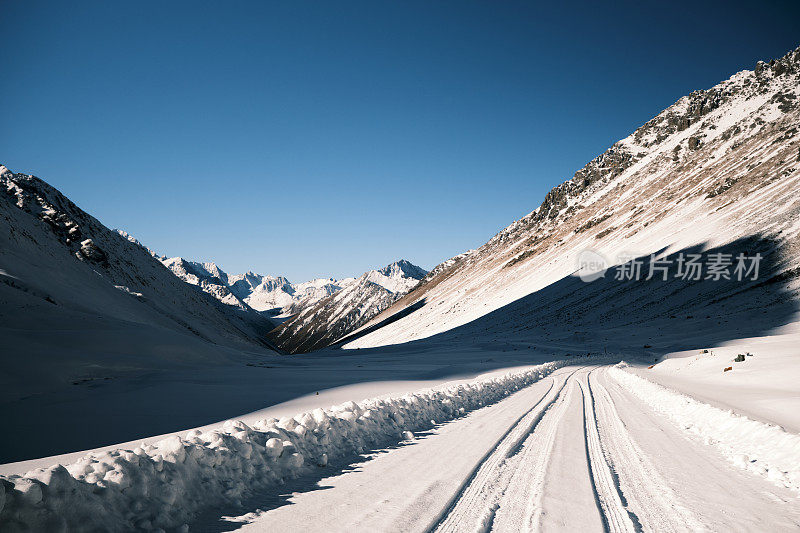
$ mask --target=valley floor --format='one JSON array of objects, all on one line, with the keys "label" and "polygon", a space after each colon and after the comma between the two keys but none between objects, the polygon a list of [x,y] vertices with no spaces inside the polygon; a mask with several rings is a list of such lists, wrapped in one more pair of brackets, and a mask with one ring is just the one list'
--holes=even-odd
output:
[{"label": "valley floor", "polygon": [[[467,345],[448,338],[380,349],[323,353],[303,359],[269,360],[247,371],[284,376],[286,383],[271,382],[291,400],[238,417],[239,422],[218,423],[93,450],[0,465],[0,486],[4,492],[0,523],[10,531],[43,528],[50,530],[95,520],[97,529],[161,528],[179,531],[395,531],[784,531],[800,529],[800,436],[798,418],[800,364],[796,356],[800,327],[795,321],[762,337],[736,340],[692,350],[631,353],[631,366],[602,351],[576,356],[578,345],[565,340],[531,346],[525,339]],[[232,393],[238,380],[221,375],[217,379]],[[742,362],[732,362],[738,353],[753,353]],[[30,423],[41,430],[49,425],[33,418]],[[94,393],[114,398],[101,387]]]}]

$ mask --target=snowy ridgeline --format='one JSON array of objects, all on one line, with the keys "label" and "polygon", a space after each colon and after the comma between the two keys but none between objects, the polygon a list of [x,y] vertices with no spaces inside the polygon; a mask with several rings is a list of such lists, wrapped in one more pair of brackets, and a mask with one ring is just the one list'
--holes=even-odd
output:
[{"label": "snowy ridgeline", "polygon": [[319,278],[301,283],[291,283],[286,277],[257,274],[251,271],[243,274],[229,275],[213,262],[196,262],[177,257],[159,256],[125,231],[115,230],[122,236],[145,249],[178,277],[187,283],[195,285],[224,303],[245,310],[249,307],[257,311],[269,311],[276,316],[285,317],[311,307],[322,299],[359,284],[366,280],[383,288],[390,293],[404,294],[411,290],[428,272],[403,259],[390,264],[381,269],[368,271],[360,278]]},{"label": "snowy ridgeline", "polygon": [[666,388],[623,370],[625,363],[620,363],[617,368],[611,368],[609,372],[618,382],[653,409],[664,415],[681,429],[699,438],[704,444],[714,446],[735,465],[768,479],[777,485],[788,487],[800,494],[800,435],[787,432],[781,427],[756,421],[730,411],[717,408]]},{"label": "snowy ridgeline", "polygon": [[326,409],[317,409],[288,418],[262,420],[250,427],[240,421],[228,421],[221,428],[203,432],[193,429],[182,439],[176,436],[131,450],[119,450],[90,453],[75,463],[31,471],[23,476],[0,476],[0,525],[4,531],[25,530],[119,530],[165,528],[184,529],[200,510],[209,506],[238,502],[252,491],[268,491],[284,482],[324,466],[331,460],[337,460],[413,438],[413,431],[427,430],[439,423],[455,419],[470,411],[496,402],[546,376],[568,362],[555,361],[496,377],[485,377],[466,384],[443,386],[400,396],[370,399],[357,403],[349,402]]}]

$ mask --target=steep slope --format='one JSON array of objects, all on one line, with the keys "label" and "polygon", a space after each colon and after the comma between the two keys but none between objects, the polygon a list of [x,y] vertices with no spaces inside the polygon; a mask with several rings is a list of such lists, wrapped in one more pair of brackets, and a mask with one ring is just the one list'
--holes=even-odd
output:
[{"label": "steep slope", "polygon": [[125,231],[117,229],[115,231],[131,242],[145,249],[148,253],[159,261],[183,281],[192,285],[198,286],[202,290],[222,302],[243,311],[255,311],[241,299],[232,292],[229,286],[229,276],[219,266],[212,262],[202,262],[190,261],[180,257],[168,257],[160,255],[143,244],[137,239]]},{"label": "steep slope", "polygon": [[[549,191],[539,208],[504,229],[483,246],[439,265],[417,288],[367,324],[345,348],[369,347],[410,341],[448,332],[482,331],[501,336],[509,331],[537,327],[541,338],[561,328],[562,340],[580,329],[585,339],[609,338],[605,329],[626,323],[653,324],[655,310],[673,317],[680,312],[689,318],[680,326],[699,331],[711,327],[696,320],[714,316],[714,326],[721,301],[743,303],[742,310],[759,299],[746,292],[757,283],[771,303],[796,299],[797,278],[798,236],[800,229],[800,135],[800,52],[799,48],[780,59],[758,64],[754,71],[742,71],[709,90],[696,91],[681,99],[586,165],[569,180]],[[610,283],[615,267],[604,280],[586,284],[574,275],[589,250],[612,266],[627,264],[631,257],[666,256],[674,262],[679,252],[753,254],[757,249],[766,255],[760,279],[752,284],[718,285],[705,281],[690,287],[673,277],[657,286],[654,280],[636,285]],[[692,311],[698,304],[704,306],[702,318]]]},{"label": "steep slope", "polygon": [[282,349],[291,353],[300,353],[322,348],[343,337],[364,324],[418,284],[426,276],[426,271],[405,260],[400,260],[381,269],[368,271],[340,291],[321,300],[312,306],[307,307],[270,333],[270,338]]},{"label": "steep slope", "polygon": [[273,324],[258,314],[224,305],[202,291],[181,281],[141,246],[107,228],[45,182],[31,175],[15,174],[0,165],[0,336],[3,340],[3,356],[0,360],[0,403],[16,399],[82,383],[88,383],[161,369],[221,363],[235,356],[238,350],[266,351],[265,334]]}]

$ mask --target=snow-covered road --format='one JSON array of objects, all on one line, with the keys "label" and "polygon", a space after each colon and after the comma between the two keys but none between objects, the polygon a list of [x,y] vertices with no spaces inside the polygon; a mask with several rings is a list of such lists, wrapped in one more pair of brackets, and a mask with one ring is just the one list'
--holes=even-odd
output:
[{"label": "snow-covered road", "polygon": [[229,530],[240,526],[246,531],[519,531],[542,530],[577,531],[786,531],[800,528],[800,499],[798,493],[750,470],[736,467],[721,451],[652,409],[606,366],[567,366],[498,402],[418,436],[413,442],[364,457],[361,461],[278,500],[249,500],[239,516],[207,517],[193,527]]},{"label": "snow-covered road", "polygon": [[42,530],[293,531],[560,531],[787,531],[800,529],[800,434],[708,404],[655,383],[622,363],[612,366],[603,358],[572,359],[491,372],[473,379],[444,382],[432,388],[344,403],[280,418],[235,420],[127,448],[101,449],[19,475],[0,475],[0,531]]}]

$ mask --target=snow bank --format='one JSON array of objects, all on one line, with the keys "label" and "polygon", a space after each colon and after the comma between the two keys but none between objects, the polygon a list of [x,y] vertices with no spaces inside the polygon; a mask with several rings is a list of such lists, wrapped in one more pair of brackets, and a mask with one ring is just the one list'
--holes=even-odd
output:
[{"label": "snow bank", "polygon": [[331,460],[412,439],[413,432],[431,428],[433,424],[454,419],[469,411],[498,401],[510,394],[535,382],[567,363],[558,361],[464,384],[438,387],[400,396],[369,399],[359,403],[349,402],[324,410],[318,409],[289,418],[261,420],[250,427],[241,421],[228,421],[219,428],[205,432],[191,430],[182,438],[175,436],[131,450],[117,450],[91,453],[74,463],[31,471],[23,476],[0,476],[0,527],[3,531],[22,530],[118,530],[167,528],[185,530],[185,526],[203,507],[235,503],[250,492],[269,488],[325,465]]},{"label": "snow bank", "polygon": [[788,432],[780,427],[756,421],[730,411],[717,408],[668,389],[613,366],[609,372],[618,382],[656,411],[665,415],[681,429],[697,436],[706,444],[715,446],[735,465],[767,478],[774,483],[800,492],[800,435]]}]

